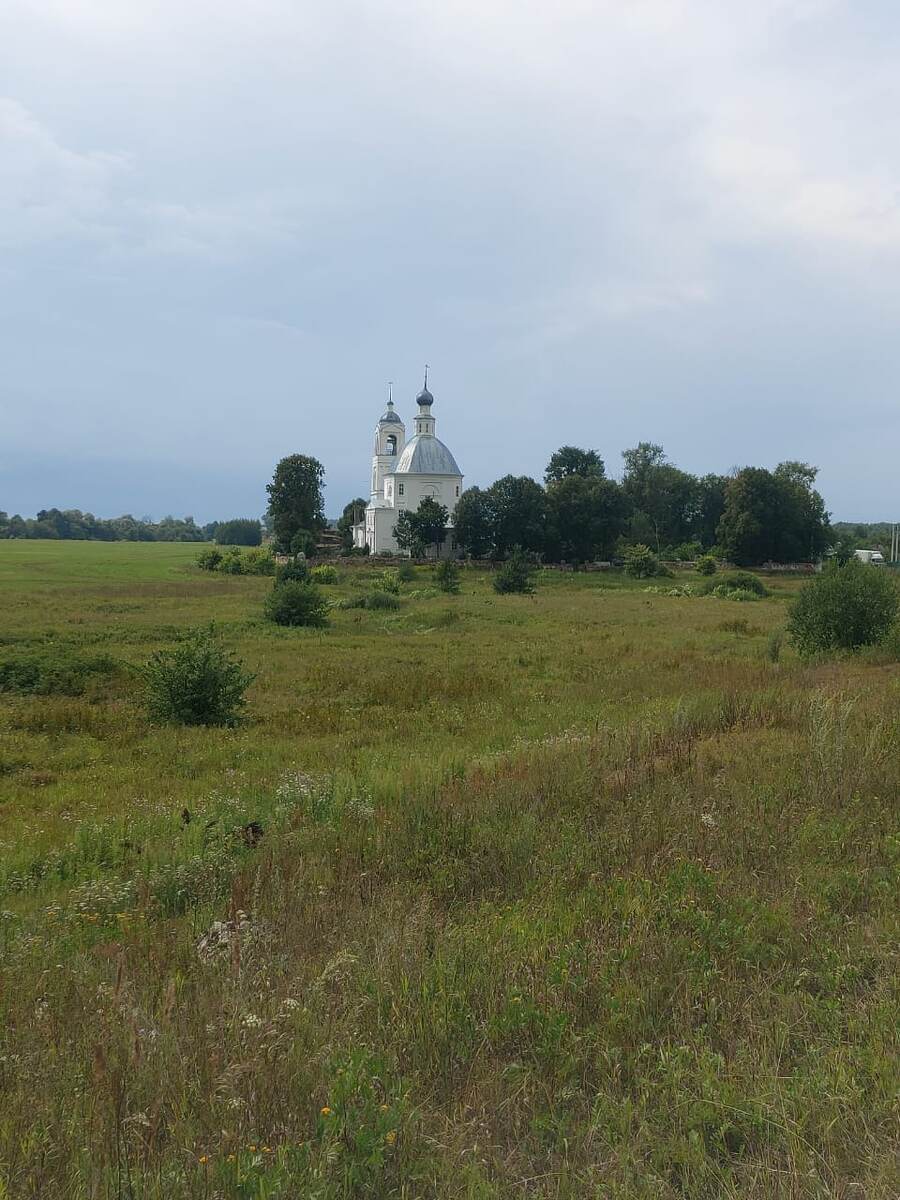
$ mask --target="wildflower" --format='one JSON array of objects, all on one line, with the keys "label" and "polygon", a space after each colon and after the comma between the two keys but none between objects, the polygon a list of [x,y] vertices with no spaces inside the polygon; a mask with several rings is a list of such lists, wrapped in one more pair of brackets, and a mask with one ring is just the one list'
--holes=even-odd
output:
[{"label": "wildflower", "polygon": [[395,1144],[397,1135],[395,1130],[391,1130],[386,1133],[385,1138],[386,1143],[391,1146]]},{"label": "wildflower", "polygon": [[709,828],[715,827],[717,823],[713,815],[709,812],[701,814],[701,823],[705,826]]},{"label": "wildflower", "polygon": [[209,1162],[209,1155],[201,1155],[199,1158],[199,1162],[202,1166]]},{"label": "wildflower", "polygon": [[236,1155],[232,1153],[226,1156],[226,1160],[228,1163],[232,1163],[236,1162]]},{"label": "wildflower", "polygon": [[387,1112],[389,1108],[389,1106],[388,1105],[384,1103],[380,1105],[380,1111],[383,1112]]},{"label": "wildflower", "polygon": [[258,1147],[254,1144],[248,1146],[248,1150],[252,1153],[255,1153]]},{"label": "wildflower", "polygon": [[272,1152],[272,1148],[268,1146],[263,1146],[261,1149],[264,1154],[271,1154]]},{"label": "wildflower", "polygon": [[328,1105],[321,1107],[320,1113],[323,1117],[327,1117],[331,1114],[332,1110]]}]

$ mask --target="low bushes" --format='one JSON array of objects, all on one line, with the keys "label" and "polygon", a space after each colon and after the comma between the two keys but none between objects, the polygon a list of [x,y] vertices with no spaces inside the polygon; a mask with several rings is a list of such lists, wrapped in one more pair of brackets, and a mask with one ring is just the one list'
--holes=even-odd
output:
[{"label": "low bushes", "polygon": [[890,637],[900,606],[900,592],[893,578],[884,570],[853,558],[845,563],[833,562],[805,585],[793,603],[788,623],[789,636],[802,656],[839,650],[855,650],[884,642]]},{"label": "low bushes", "polygon": [[737,598],[742,599],[747,597],[732,597],[730,593],[737,591],[752,593],[754,598],[765,598],[769,593],[762,581],[750,572],[741,570],[736,570],[717,574],[706,579],[699,587],[698,594],[705,595],[712,594],[726,598]]},{"label": "low bushes", "polygon": [[717,573],[718,567],[715,557],[707,554],[702,556],[697,559],[695,568],[698,574],[705,576],[711,576]]},{"label": "low bushes", "polygon": [[459,578],[460,574],[458,565],[452,560],[445,559],[438,562],[434,572],[435,581],[439,589],[443,592],[450,594],[458,593],[460,588]]},{"label": "low bushes", "polygon": [[269,620],[281,626],[300,626],[321,627],[327,624],[328,603],[314,583],[296,580],[279,581],[266,598],[264,605],[264,616]]},{"label": "low bushes", "polygon": [[78,696],[83,694],[92,678],[113,674],[117,669],[116,661],[107,655],[77,655],[62,647],[53,646],[0,661],[0,693],[11,692],[38,695]]},{"label": "low bushes", "polygon": [[245,551],[236,546],[232,546],[223,551],[217,547],[206,547],[197,557],[196,564],[200,569],[227,574],[272,576],[275,572],[275,559],[269,547],[253,547]]},{"label": "low bushes", "polygon": [[494,590],[499,594],[531,594],[534,590],[534,578],[537,568],[532,558],[519,547],[515,547],[501,567],[495,572],[492,582]]},{"label": "low bushes", "polygon": [[333,585],[339,582],[339,573],[335,567],[329,564],[322,564],[312,569],[309,574],[312,581],[321,585]]},{"label": "low bushes", "polygon": [[373,591],[344,599],[337,607],[344,609],[391,610],[399,609],[400,603],[398,596],[392,593],[378,590]]},{"label": "low bushes", "polygon": [[233,725],[237,723],[240,713],[246,702],[245,692],[255,676],[243,670],[243,664],[225,651],[211,628],[193,631],[173,649],[157,651],[139,671],[144,687],[144,702],[151,719],[164,723],[188,725]]},{"label": "low bushes", "polygon": [[666,577],[671,574],[647,546],[642,544],[636,544],[626,547],[624,554],[624,567],[626,574],[634,578]]}]

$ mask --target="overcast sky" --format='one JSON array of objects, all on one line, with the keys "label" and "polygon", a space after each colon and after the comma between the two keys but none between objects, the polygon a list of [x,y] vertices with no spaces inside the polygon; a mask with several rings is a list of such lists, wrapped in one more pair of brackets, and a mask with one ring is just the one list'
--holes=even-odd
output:
[{"label": "overcast sky", "polygon": [[900,519],[900,7],[888,0],[313,0],[4,0],[0,8],[0,508],[29,515],[42,506],[208,518],[260,514],[275,460],[290,452],[312,453],[326,465],[328,513],[367,489],[372,431],[393,379],[397,407],[410,429],[423,362],[430,362],[437,426],[471,484],[509,473],[541,475],[550,452],[564,442],[597,448],[618,476],[622,449],[644,439],[663,443],[671,461],[698,474],[798,458],[820,466],[820,486],[835,519]]}]

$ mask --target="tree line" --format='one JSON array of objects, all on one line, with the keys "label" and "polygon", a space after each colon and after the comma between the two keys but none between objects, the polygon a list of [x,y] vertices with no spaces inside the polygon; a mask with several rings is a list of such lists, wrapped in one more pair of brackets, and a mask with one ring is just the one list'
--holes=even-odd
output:
[{"label": "tree line", "polygon": [[169,515],[156,522],[138,519],[129,514],[109,519],[102,519],[76,509],[62,510],[53,508],[39,511],[35,518],[24,518],[17,514],[10,516],[0,509],[0,539],[33,539],[125,541],[176,541],[199,542],[208,540],[210,526],[198,526],[191,515],[180,519]]},{"label": "tree line", "polygon": [[506,475],[487,488],[469,487],[460,498],[453,518],[458,547],[473,557],[504,557],[516,545],[541,556],[547,561],[581,562],[614,558],[630,545],[647,545],[661,558],[691,559],[710,552],[741,565],[816,560],[834,540],[824,502],[814,487],[817,469],[801,462],[783,462],[772,471],[750,466],[730,474],[695,476],[669,462],[661,445],[644,442],[623,452],[624,470],[621,482],[607,477],[604,461],[595,450],[564,446],[551,456],[542,484],[526,476]]}]

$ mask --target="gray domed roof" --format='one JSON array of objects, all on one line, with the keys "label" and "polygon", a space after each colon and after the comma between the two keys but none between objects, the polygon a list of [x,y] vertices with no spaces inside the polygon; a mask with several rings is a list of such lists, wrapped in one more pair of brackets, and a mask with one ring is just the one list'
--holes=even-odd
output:
[{"label": "gray domed roof", "polygon": [[389,401],[387,408],[379,420],[379,424],[403,424],[402,420],[394,410],[392,401]]},{"label": "gray domed roof", "polygon": [[426,384],[417,396],[416,401],[417,405],[422,406],[429,407],[434,403],[434,398],[432,394],[428,389]]},{"label": "gray domed roof", "polygon": [[394,474],[424,474],[461,476],[461,472],[451,452],[441,441],[432,435],[424,434],[413,437],[406,445],[394,470]]}]

